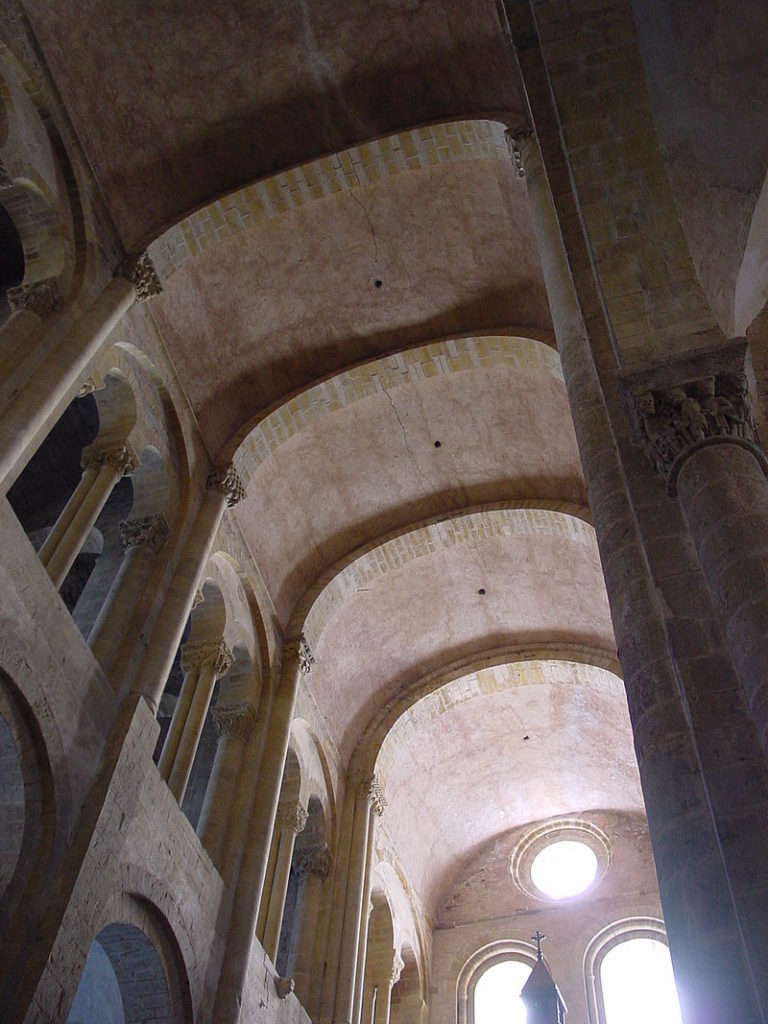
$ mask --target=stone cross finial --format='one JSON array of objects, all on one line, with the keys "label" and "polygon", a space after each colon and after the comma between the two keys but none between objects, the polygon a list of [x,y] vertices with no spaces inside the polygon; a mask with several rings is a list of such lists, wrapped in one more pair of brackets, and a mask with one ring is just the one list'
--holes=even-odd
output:
[{"label": "stone cross finial", "polygon": [[188,642],[181,648],[181,667],[185,673],[201,668],[207,665],[213,666],[215,675],[219,678],[226,674],[232,664],[233,656],[227,644],[222,639],[216,641]]},{"label": "stone cross finial", "polygon": [[226,497],[228,507],[232,508],[246,497],[246,489],[234,465],[230,465],[215,469],[208,475],[207,482],[208,489],[217,491]]},{"label": "stone cross finial", "polygon": [[542,951],[541,946],[542,942],[547,936],[543,934],[537,929],[536,933],[532,937],[536,944],[537,950],[537,960],[540,961],[542,960]]},{"label": "stone cross finial", "polygon": [[130,282],[134,286],[136,293],[136,301],[145,303],[151,297],[161,293],[163,289],[156,271],[148,253],[144,250],[134,255],[128,257],[120,263],[115,272],[115,277],[119,277]]},{"label": "stone cross finial", "polygon": [[162,512],[154,515],[119,522],[119,531],[122,544],[126,548],[145,546],[156,553],[162,549],[169,535],[169,527],[166,519]]}]

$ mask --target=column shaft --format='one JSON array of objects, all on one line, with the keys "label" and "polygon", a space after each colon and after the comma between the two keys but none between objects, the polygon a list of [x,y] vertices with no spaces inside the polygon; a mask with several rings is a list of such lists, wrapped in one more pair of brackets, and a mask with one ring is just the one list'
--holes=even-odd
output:
[{"label": "column shaft", "polygon": [[42,564],[47,567],[52,556],[60,544],[81,504],[93,487],[99,472],[99,467],[94,464],[89,464],[83,471],[81,478],[75,490],[59,515],[50,532],[38,551],[38,555]]},{"label": "column shaft", "polygon": [[224,878],[223,852],[233,807],[233,795],[236,794],[245,745],[256,718],[255,712],[250,704],[240,704],[224,708],[213,708],[213,722],[218,734],[216,753],[197,828],[197,833],[210,856]]},{"label": "column shaft", "polygon": [[77,389],[89,366],[114,328],[137,298],[137,292],[133,284],[122,277],[115,277],[77,321],[65,342],[58,345],[21,390],[13,397],[4,411],[0,431],[0,483],[7,489],[34,452]]},{"label": "column shaft", "polygon": [[768,753],[768,485],[763,469],[750,451],[731,443],[725,442],[697,449],[685,460],[677,478],[677,494],[722,625],[727,645],[737,671],[742,689],[764,750]]},{"label": "column shaft", "polygon": [[47,571],[55,587],[60,588],[119,478],[119,471],[112,465],[105,463],[100,467],[92,486],[84,496],[59,543],[51,554],[46,565]]},{"label": "column shaft", "polygon": [[228,953],[224,961],[215,1003],[214,1017],[223,1021],[237,1021],[239,1001],[246,980],[264,888],[264,882],[290,734],[300,679],[298,643],[285,646],[280,683],[271,711],[261,770],[255,792],[228,937]]},{"label": "column shaft", "polygon": [[199,677],[200,665],[190,665],[185,673],[180,692],[158,764],[158,769],[162,777],[168,781],[177,753]]},{"label": "column shaft", "polygon": [[368,943],[369,925],[371,909],[370,899],[371,895],[371,880],[373,849],[375,833],[375,822],[372,809],[367,843],[364,873],[364,887],[359,930],[357,963],[355,985],[355,998],[353,1012],[353,1021],[359,1022],[361,1018],[362,999]]},{"label": "column shaft", "polygon": [[356,794],[355,798],[350,861],[344,903],[344,912],[335,999],[334,1024],[353,1024],[355,1001],[362,915],[368,911],[363,905],[366,885],[366,870],[369,848],[369,837],[371,830],[371,806],[368,797],[363,794]]},{"label": "column shaft", "polygon": [[198,677],[173,764],[168,777],[168,785],[180,805],[182,802],[207,714],[217,676],[215,666],[209,662],[200,667]]},{"label": "column shaft", "polygon": [[287,975],[294,977],[296,994],[306,1011],[311,1015],[310,998],[310,987],[313,968],[314,954],[323,884],[323,878],[317,873],[310,871],[302,879],[297,901],[296,932],[288,963]]},{"label": "column shaft", "polygon": [[[658,593],[650,571],[600,376],[596,368],[535,137],[521,143],[532,217],[599,547],[623,671],[667,928],[686,1024],[715,1024],[727,1020],[762,1021],[756,998],[755,974],[749,968],[750,956],[731,874],[713,810],[713,793],[720,793],[726,773],[716,761],[710,767],[706,759],[713,748],[706,735],[699,736],[692,713],[704,717],[707,704],[689,705],[683,691],[691,679],[683,679],[668,635]],[[556,120],[537,94],[536,101],[550,137],[557,138]],[[610,408],[621,413],[617,395],[612,395]],[[690,859],[680,858],[680,849],[690,851]],[[561,173],[558,151],[552,158]],[[725,827],[725,806],[720,813]]]},{"label": "column shaft", "polygon": [[264,949],[274,965],[277,961],[277,956],[294,847],[296,834],[291,827],[280,827],[275,872],[269,901],[264,940]]}]

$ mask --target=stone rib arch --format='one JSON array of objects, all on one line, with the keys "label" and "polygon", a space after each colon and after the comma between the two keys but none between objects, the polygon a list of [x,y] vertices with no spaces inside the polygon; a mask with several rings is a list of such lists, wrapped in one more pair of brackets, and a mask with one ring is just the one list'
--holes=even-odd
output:
[{"label": "stone rib arch", "polygon": [[586,510],[564,503],[522,500],[463,510],[448,516],[441,516],[402,529],[378,539],[355,552],[320,577],[293,614],[287,632],[288,637],[304,634],[311,647],[316,645],[334,610],[351,594],[368,581],[381,577],[388,571],[439,549],[445,549],[475,538],[515,534],[519,532],[567,536],[592,544],[594,536]]},{"label": "stone rib arch", "polygon": [[161,278],[170,276],[201,252],[270,219],[328,196],[366,186],[398,174],[460,160],[496,159],[509,162],[511,158],[505,135],[505,125],[499,120],[467,118],[410,129],[366,142],[266,177],[216,199],[188,215],[164,231],[149,244],[148,249]]},{"label": "stone rib arch", "polygon": [[283,444],[327,415],[374,395],[388,393],[394,389],[452,373],[501,366],[523,369],[535,369],[548,373],[562,383],[563,377],[558,355],[545,336],[534,337],[538,332],[516,333],[511,328],[509,332],[447,338],[398,350],[385,356],[355,364],[284,398],[261,412],[233,437],[220,455],[220,462],[233,458],[246,488],[261,464]]}]

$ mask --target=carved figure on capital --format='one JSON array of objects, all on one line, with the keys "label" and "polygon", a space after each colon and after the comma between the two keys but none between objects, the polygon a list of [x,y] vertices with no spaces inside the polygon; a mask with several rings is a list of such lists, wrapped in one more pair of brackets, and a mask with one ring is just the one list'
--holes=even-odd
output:
[{"label": "carved figure on capital", "polygon": [[250,703],[240,703],[219,708],[215,706],[212,710],[212,720],[218,739],[231,736],[246,742],[257,719],[256,711]]},{"label": "carved figure on capital", "polygon": [[162,549],[169,535],[169,527],[164,514],[157,514],[120,522],[119,527],[121,542],[125,548],[144,546],[156,553]]},{"label": "carved figure on capital", "polygon": [[221,678],[229,669],[233,660],[233,654],[223,639],[215,641],[187,642],[181,649],[181,667],[185,673],[207,666],[213,666],[216,677]]},{"label": "carved figure on capital", "polygon": [[246,497],[246,488],[233,464],[212,470],[207,479],[207,485],[208,489],[217,491],[226,497],[228,507],[232,508]]},{"label": "carved figure on capital", "polygon": [[119,477],[130,476],[139,468],[140,463],[132,448],[126,444],[102,448],[95,446],[89,446],[84,449],[81,456],[81,465],[84,470],[90,467],[100,468],[108,464],[114,469]]},{"label": "carved figure on capital", "polygon": [[276,819],[276,827],[282,830],[293,831],[297,836],[305,828],[308,818],[308,813],[301,803],[297,801],[296,802],[287,804],[281,804],[278,808]]},{"label": "carved figure on capital", "polygon": [[752,449],[763,463],[765,459],[759,449],[759,438],[746,374],[737,371],[716,374],[706,374],[670,387],[638,390],[629,392],[630,421],[635,441],[644,449],[648,458],[672,494],[679,468],[687,454],[706,444],[732,439]]},{"label": "carved figure on capital", "polygon": [[134,286],[136,293],[136,301],[145,303],[151,297],[161,293],[163,289],[149,254],[145,250],[123,260],[115,271],[115,277],[119,277],[130,282]]},{"label": "carved figure on capital", "polygon": [[61,303],[61,294],[55,280],[45,280],[32,284],[24,284],[8,289],[7,294],[8,303],[13,311],[24,310],[34,313],[42,319],[54,313],[59,307]]},{"label": "carved figure on capital", "polygon": [[360,778],[357,784],[357,794],[360,798],[368,801],[376,814],[380,817],[382,816],[386,807],[386,801],[382,787],[376,775],[371,775]]},{"label": "carved figure on capital", "polygon": [[326,844],[316,844],[300,848],[294,855],[294,867],[298,877],[303,878],[310,875],[324,880],[328,876],[331,866],[331,854]]}]

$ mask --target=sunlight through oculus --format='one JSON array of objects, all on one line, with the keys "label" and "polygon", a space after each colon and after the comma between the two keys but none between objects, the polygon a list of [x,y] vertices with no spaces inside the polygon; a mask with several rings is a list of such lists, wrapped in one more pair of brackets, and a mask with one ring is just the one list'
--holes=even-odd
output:
[{"label": "sunlight through oculus", "polygon": [[598,866],[598,860],[593,850],[584,843],[572,840],[562,840],[548,845],[533,860],[530,871],[531,878],[535,886],[547,896],[553,899],[564,899],[576,896],[588,889],[595,877]]}]

